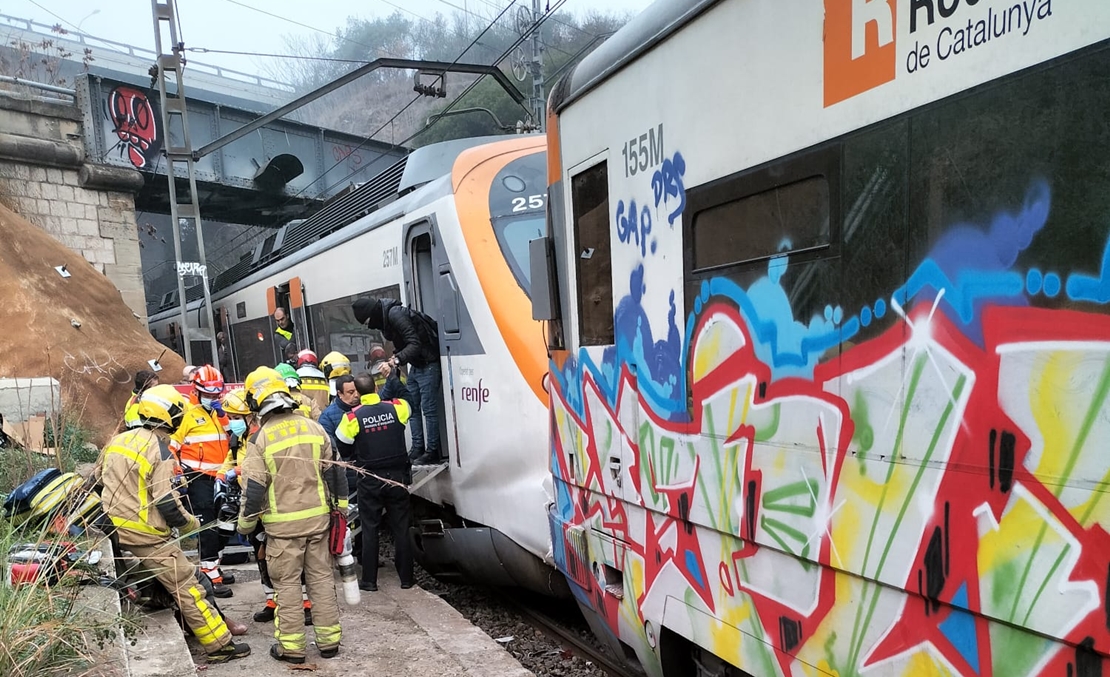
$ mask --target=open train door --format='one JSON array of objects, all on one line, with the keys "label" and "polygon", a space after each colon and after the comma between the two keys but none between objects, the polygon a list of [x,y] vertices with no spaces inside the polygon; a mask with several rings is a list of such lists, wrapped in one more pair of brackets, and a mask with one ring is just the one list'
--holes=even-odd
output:
[{"label": "open train door", "polygon": [[[449,354],[444,342],[445,320],[451,325],[451,318],[445,318],[441,308],[437,284],[439,275],[432,252],[438,245],[436,231],[431,221],[421,221],[409,226],[406,234],[405,247],[407,258],[404,269],[406,292],[406,305],[431,317],[439,324],[440,332],[439,338],[441,355]],[[442,458],[459,460],[458,454],[453,452],[455,436],[447,433],[456,422],[452,414],[450,422],[445,414],[445,399],[450,393],[449,384],[450,365],[441,358],[442,381],[439,400],[436,404],[441,454]],[[454,321],[457,326],[457,312]],[[414,417],[420,413],[413,412]]]},{"label": "open train door", "polygon": [[234,360],[235,353],[234,340],[232,335],[230,323],[230,314],[226,306],[217,306],[215,315],[217,346],[217,365],[223,375],[226,383],[240,382]]},{"label": "open train door", "polygon": [[[278,327],[272,316],[278,308],[282,308],[287,314],[293,325],[291,329],[292,339],[298,350],[309,349],[315,350],[311,340],[312,334],[305,299],[305,288],[299,277],[293,277],[288,281],[270,288],[267,292],[268,309],[271,317],[271,332],[276,335]],[[283,361],[284,356],[279,354],[276,340],[274,346],[274,364]]]}]

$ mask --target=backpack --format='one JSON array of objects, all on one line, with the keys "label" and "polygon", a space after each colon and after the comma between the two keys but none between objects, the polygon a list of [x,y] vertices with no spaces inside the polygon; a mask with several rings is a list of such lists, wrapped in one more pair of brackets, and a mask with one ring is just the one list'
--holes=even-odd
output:
[{"label": "backpack", "polygon": [[440,351],[438,323],[434,319],[423,313],[413,308],[406,308],[409,314],[410,319],[416,327],[422,328],[424,332],[426,343],[434,349],[437,359]]}]

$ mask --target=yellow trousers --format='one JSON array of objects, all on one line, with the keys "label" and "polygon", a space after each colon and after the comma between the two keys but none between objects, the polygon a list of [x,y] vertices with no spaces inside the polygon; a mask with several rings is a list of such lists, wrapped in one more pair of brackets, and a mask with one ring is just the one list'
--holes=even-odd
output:
[{"label": "yellow trousers", "polygon": [[328,531],[308,536],[292,538],[282,538],[266,535],[266,561],[273,587],[276,606],[275,633],[283,655],[304,656],[307,644],[302,603],[301,576],[303,571],[308,596],[312,601],[314,630],[318,648],[322,650],[338,647],[342,638],[337,597],[333,575],[332,557],[329,550]]}]

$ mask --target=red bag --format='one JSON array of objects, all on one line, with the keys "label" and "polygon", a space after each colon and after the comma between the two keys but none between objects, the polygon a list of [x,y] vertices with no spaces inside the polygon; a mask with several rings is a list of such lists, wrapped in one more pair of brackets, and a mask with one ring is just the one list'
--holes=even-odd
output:
[{"label": "red bag", "polygon": [[329,548],[332,555],[337,556],[342,555],[344,551],[348,525],[347,519],[344,513],[334,509],[330,514],[331,516],[329,532]]}]

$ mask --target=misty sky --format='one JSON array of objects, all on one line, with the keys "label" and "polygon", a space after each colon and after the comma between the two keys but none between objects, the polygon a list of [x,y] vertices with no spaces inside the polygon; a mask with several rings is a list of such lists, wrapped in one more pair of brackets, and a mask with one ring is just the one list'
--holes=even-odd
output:
[{"label": "misty sky", "polygon": [[[247,52],[275,53],[283,51],[283,35],[310,35],[317,29],[333,33],[350,16],[369,18],[389,15],[403,7],[407,16],[433,17],[437,12],[449,16],[463,8],[482,16],[493,16],[505,6],[506,0],[365,0],[359,3],[348,0],[177,0],[186,46]],[[82,32],[101,38],[154,49],[151,3],[147,0],[0,0],[0,14],[51,24],[59,23],[69,31],[80,25]],[[590,9],[637,12],[651,4],[651,0],[568,0],[562,10],[579,13]],[[188,55],[196,61],[258,74],[264,60],[259,58],[208,53]],[[531,6],[527,0],[517,0],[519,4]],[[256,10],[283,17],[279,19]],[[5,23],[0,21],[0,37]]]}]

